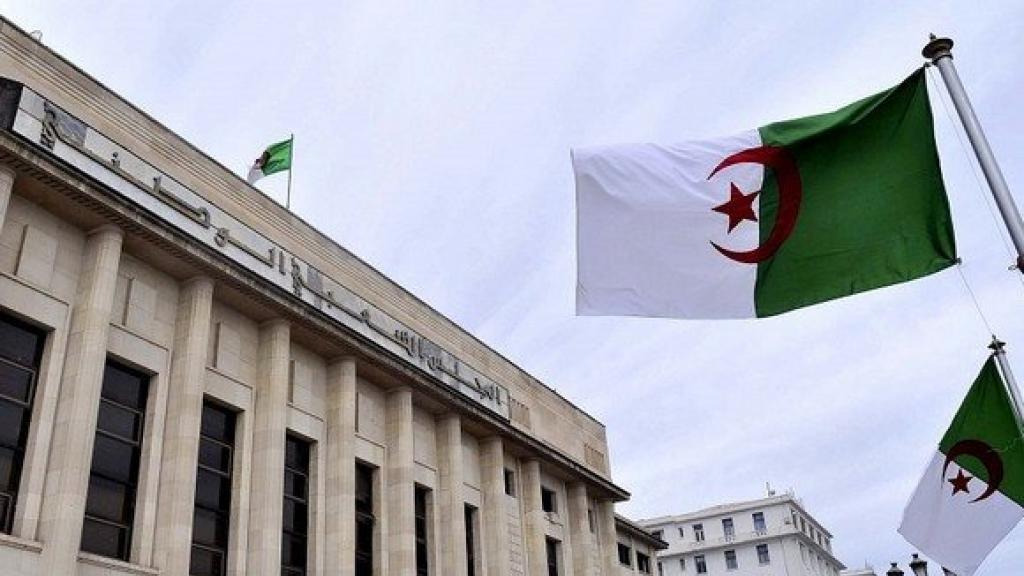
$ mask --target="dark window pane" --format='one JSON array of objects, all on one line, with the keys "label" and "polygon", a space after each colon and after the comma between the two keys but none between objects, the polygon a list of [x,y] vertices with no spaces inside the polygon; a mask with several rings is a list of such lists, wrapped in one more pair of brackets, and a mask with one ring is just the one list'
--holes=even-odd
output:
[{"label": "dark window pane", "polygon": [[284,535],[282,542],[282,563],[288,566],[305,569],[307,561],[307,542],[306,538]]},{"label": "dark window pane", "polygon": [[230,510],[231,488],[230,479],[200,468],[197,472],[196,493],[196,505],[216,510]]},{"label": "dark window pane", "polygon": [[199,463],[203,465],[226,473],[230,473],[232,452],[231,448],[220,443],[205,439],[201,439],[199,445]]},{"label": "dark window pane", "polygon": [[0,491],[16,491],[18,483],[20,468],[20,455],[13,450],[6,448],[0,448]]},{"label": "dark window pane", "polygon": [[28,427],[28,414],[25,408],[9,401],[4,400],[0,400],[0,445],[10,447],[14,447],[23,448],[27,439]]},{"label": "dark window pane", "polygon": [[286,440],[286,453],[285,466],[291,468],[302,471],[309,471],[309,444],[303,440],[289,436]]},{"label": "dark window pane", "polygon": [[109,557],[125,559],[129,548],[128,531],[125,527],[105,523],[86,518],[83,525],[81,550]]},{"label": "dark window pane", "polygon": [[213,547],[223,547],[227,545],[228,539],[228,521],[226,517],[218,513],[200,508],[196,508],[193,521],[193,541],[202,544]]},{"label": "dark window pane", "polygon": [[212,439],[219,440],[228,444],[233,444],[234,426],[234,414],[226,410],[210,404],[204,404],[201,426],[201,434]]},{"label": "dark window pane", "polygon": [[0,530],[8,534],[12,528],[13,516],[13,503],[11,499],[11,495],[0,492]]},{"label": "dark window pane", "polygon": [[86,515],[124,524],[130,523],[132,514],[132,501],[134,497],[134,490],[130,486],[93,475],[90,479],[86,509]]},{"label": "dark window pane", "polygon": [[41,332],[22,323],[8,318],[0,318],[0,356],[25,366],[34,366],[38,364],[43,342],[43,336]]},{"label": "dark window pane", "polygon": [[26,403],[30,401],[32,382],[34,375],[32,371],[13,365],[0,360],[0,395]]},{"label": "dark window pane", "polygon": [[283,524],[284,531],[300,534],[307,534],[308,518],[307,506],[290,499],[284,499]]},{"label": "dark window pane", "polygon": [[101,400],[98,418],[97,428],[123,438],[137,442],[141,441],[142,415],[114,404]]},{"label": "dark window pane", "polygon": [[289,470],[285,470],[285,483],[284,492],[288,495],[300,500],[308,500],[308,492],[307,487],[308,483],[308,479],[305,475],[299,474]]},{"label": "dark window pane", "polygon": [[130,444],[101,434],[97,434],[93,454],[92,471],[109,479],[115,480],[126,483],[135,484],[138,467],[138,450]]},{"label": "dark window pane", "polygon": [[201,548],[194,545],[191,550],[190,565],[189,574],[195,576],[220,576],[224,574],[225,564],[223,552]]},{"label": "dark window pane", "polygon": [[102,392],[102,397],[122,405],[142,411],[145,407],[147,382],[149,378],[142,374],[112,363],[108,363],[105,368]]}]

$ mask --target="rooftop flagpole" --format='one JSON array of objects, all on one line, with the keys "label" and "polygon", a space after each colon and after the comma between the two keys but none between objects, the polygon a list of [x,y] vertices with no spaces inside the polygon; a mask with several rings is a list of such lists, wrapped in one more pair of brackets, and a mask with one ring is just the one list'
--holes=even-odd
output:
[{"label": "rooftop flagpole", "polygon": [[1022,402],[1021,394],[1007,358],[1005,348],[1005,343],[1001,341],[993,335],[993,339],[989,347],[992,351],[1011,397],[1017,422],[1024,433],[1024,405]]},{"label": "rooftop flagpole", "polygon": [[1024,274],[1024,223],[970,101],[954,65],[951,52],[954,42],[948,38],[938,38],[932,33],[929,43],[922,49],[922,55],[929,60],[938,68],[969,139],[1013,243],[1017,254],[1017,269]]},{"label": "rooftop flagpole", "polygon": [[286,202],[286,209],[290,210],[290,202],[292,182],[292,177],[294,157],[294,134],[292,133],[290,137],[288,178]]}]

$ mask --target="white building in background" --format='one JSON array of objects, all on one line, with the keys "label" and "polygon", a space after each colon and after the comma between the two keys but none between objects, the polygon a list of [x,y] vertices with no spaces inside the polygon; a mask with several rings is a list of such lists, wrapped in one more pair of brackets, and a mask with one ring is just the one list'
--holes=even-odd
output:
[{"label": "white building in background", "polygon": [[639,521],[641,525],[669,544],[668,548],[659,552],[657,558],[658,573],[662,576],[837,576],[846,567],[832,554],[832,534],[812,517],[791,492],[750,501],[715,506],[694,512]]}]

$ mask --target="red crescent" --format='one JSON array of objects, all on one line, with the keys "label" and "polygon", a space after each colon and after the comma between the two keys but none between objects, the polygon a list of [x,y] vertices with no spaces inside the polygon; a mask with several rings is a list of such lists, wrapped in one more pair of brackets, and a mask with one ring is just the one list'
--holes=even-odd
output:
[{"label": "red crescent", "polygon": [[945,478],[949,464],[955,460],[958,456],[967,455],[977,458],[985,467],[988,475],[987,490],[970,502],[977,502],[985,499],[992,495],[998,488],[1004,478],[1004,468],[1002,460],[991,446],[981,441],[972,439],[966,439],[958,442],[953,445],[946,456],[942,474]]},{"label": "red crescent", "polygon": [[744,163],[756,163],[773,169],[778,183],[779,193],[779,207],[774,226],[768,239],[755,249],[746,252],[729,250],[711,242],[714,247],[723,255],[735,261],[750,264],[756,264],[773,256],[791,234],[795,226],[802,199],[802,183],[797,165],[792,155],[785,148],[770,146],[761,146],[740,151],[724,159],[708,176],[709,181],[718,171],[733,165]]}]

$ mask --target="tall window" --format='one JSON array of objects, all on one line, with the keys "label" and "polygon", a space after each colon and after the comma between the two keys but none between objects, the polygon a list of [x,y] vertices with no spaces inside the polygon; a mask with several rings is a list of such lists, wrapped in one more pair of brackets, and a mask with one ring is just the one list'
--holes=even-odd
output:
[{"label": "tall window", "polygon": [[84,551],[122,560],[129,559],[137,487],[148,384],[148,376],[108,361],[105,368],[100,400],[81,544]]},{"label": "tall window", "polygon": [[694,537],[696,542],[702,542],[705,540],[704,533],[703,524],[693,524]]},{"label": "tall window", "polygon": [[695,569],[697,574],[707,574],[707,569],[704,555],[694,555],[694,561]]},{"label": "tall window", "polygon": [[356,534],[355,572],[356,576],[372,576],[373,570],[374,525],[375,521],[373,502],[373,483],[374,469],[361,463],[356,463],[356,492],[355,496],[356,522],[355,530]]},{"label": "tall window", "polygon": [[221,406],[204,401],[201,422],[194,516],[190,565],[190,574],[201,576],[219,576],[226,573],[230,514],[231,508],[234,440],[236,423],[235,413]]},{"label": "tall window", "polygon": [[415,533],[416,555],[416,576],[429,576],[429,554],[428,531],[428,516],[427,511],[429,490],[418,485],[415,488]]},{"label": "tall window", "polygon": [[727,570],[735,570],[738,568],[737,557],[735,550],[726,550],[724,553],[725,562]]},{"label": "tall window", "polygon": [[624,566],[632,566],[631,549],[629,546],[620,542],[621,543],[617,543],[618,558],[620,563]]},{"label": "tall window", "polygon": [[650,557],[638,551],[636,554],[637,564],[637,569],[640,573],[647,574],[651,573]]},{"label": "tall window", "polygon": [[546,538],[546,552],[547,572],[548,576],[559,576],[559,542],[551,538]]},{"label": "tall window", "polygon": [[726,518],[722,520],[723,533],[727,541],[732,540],[735,536],[735,530],[733,520],[732,518]]},{"label": "tall window", "polygon": [[664,534],[662,530],[656,530],[651,533],[655,538],[660,539],[658,540],[663,539]]},{"label": "tall window", "polygon": [[685,572],[686,570],[686,566],[685,557],[680,557],[679,562],[680,567],[680,571]]},{"label": "tall window", "polygon": [[7,317],[0,316],[0,532],[7,533],[11,532],[29,428],[38,370],[45,338],[41,332],[27,325]]},{"label": "tall window", "polygon": [[305,576],[307,569],[307,560],[309,521],[309,485],[311,444],[288,434],[285,441],[284,493],[282,525],[283,531],[281,554],[282,576]]},{"label": "tall window", "polygon": [[769,565],[770,561],[769,549],[767,544],[759,544],[756,548],[757,552],[758,560],[760,566]]},{"label": "tall window", "polygon": [[476,530],[476,508],[465,503],[464,508],[465,532],[466,539],[465,543],[466,547],[467,565],[467,576],[475,576],[476,572],[476,538],[475,534]]},{"label": "tall window", "polygon": [[685,529],[683,526],[679,526],[678,529],[679,537],[681,538],[685,538]]},{"label": "tall window", "polygon": [[541,491],[542,499],[542,511],[550,513],[557,513],[557,506],[556,493],[550,489],[542,487]]},{"label": "tall window", "polygon": [[764,514],[763,512],[756,512],[752,514],[752,518],[755,532],[759,534],[762,534],[766,532],[766,524]]},{"label": "tall window", "polygon": [[504,486],[505,494],[509,496],[516,497],[515,484],[515,476],[514,471],[505,467],[503,477],[504,475]]}]

